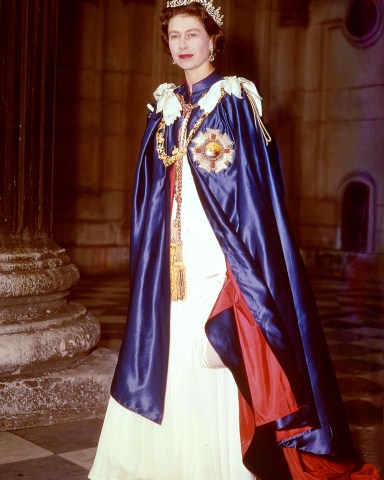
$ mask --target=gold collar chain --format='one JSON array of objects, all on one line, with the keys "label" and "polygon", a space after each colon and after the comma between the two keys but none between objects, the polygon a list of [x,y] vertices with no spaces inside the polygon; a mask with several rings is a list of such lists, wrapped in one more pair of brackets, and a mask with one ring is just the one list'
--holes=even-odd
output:
[{"label": "gold collar chain", "polygon": [[[186,153],[189,145],[196,132],[210,112],[204,112],[202,116],[198,119],[194,125],[185,141],[180,147],[174,146],[173,150],[171,155],[167,155],[165,148],[165,131],[166,125],[164,119],[161,120],[157,129],[156,136],[156,148],[159,159],[162,161],[165,167],[168,167],[172,165],[176,162],[182,159]],[[189,110],[196,105],[189,105],[185,103],[183,98],[183,100],[181,103],[184,111],[184,106]],[[225,94],[225,90],[221,89],[221,94],[216,104],[216,107]]]}]

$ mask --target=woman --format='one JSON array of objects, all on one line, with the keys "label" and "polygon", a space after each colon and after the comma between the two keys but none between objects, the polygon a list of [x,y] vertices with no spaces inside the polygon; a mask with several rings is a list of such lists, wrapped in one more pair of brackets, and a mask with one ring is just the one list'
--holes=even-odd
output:
[{"label": "woman", "polygon": [[[112,394],[90,479],[213,480],[330,478],[324,472],[340,472],[344,479],[354,468],[354,452],[339,392],[313,299],[300,257],[287,223],[277,160],[271,147],[271,139],[261,120],[261,101],[254,84],[244,79],[220,76],[211,64],[224,48],[221,12],[208,1],[172,0],[161,13],[163,44],[175,63],[184,70],[186,83],[179,87],[163,83],[155,92],[156,106],[149,115],[138,164],[133,200],[130,275],[131,292],[126,330],[111,390]],[[373,467],[365,466],[355,478],[378,478]]]}]

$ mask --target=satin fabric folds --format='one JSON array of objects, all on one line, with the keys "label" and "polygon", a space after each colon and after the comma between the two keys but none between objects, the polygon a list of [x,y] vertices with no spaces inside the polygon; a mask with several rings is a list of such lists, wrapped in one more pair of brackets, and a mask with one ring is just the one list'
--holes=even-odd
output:
[{"label": "satin fabric folds", "polygon": [[[206,333],[224,363],[230,368],[238,385],[242,423],[244,464],[263,480],[293,478],[287,466],[283,447],[310,454],[323,455],[332,460],[353,460],[355,455],[341,398],[312,293],[299,252],[292,236],[284,203],[276,150],[266,146],[249,101],[227,94],[207,117],[198,131],[214,128],[234,141],[235,161],[220,173],[204,171],[194,160],[188,150],[188,159],[201,203],[226,259],[232,295],[225,308],[216,310],[207,323]],[[125,335],[111,389],[112,396],[123,406],[157,423],[162,422],[167,374],[170,325],[169,258],[169,235],[172,167],[166,169],[156,154],[155,132],[162,115],[155,112],[149,114],[138,163],[133,198],[130,264],[130,299]],[[242,342],[241,325],[258,332],[259,342],[248,348],[263,348],[267,365],[274,362],[281,382],[258,382],[252,367],[255,355],[247,353]],[[223,78],[215,72],[194,86],[191,98],[185,85],[176,90],[189,102],[195,103],[215,83]],[[281,407],[264,408],[265,418],[254,407],[254,398],[262,396],[264,390],[268,398],[281,398]],[[176,144],[180,118],[166,129],[166,149],[169,154]],[[189,130],[203,113],[195,107],[189,122]]]}]

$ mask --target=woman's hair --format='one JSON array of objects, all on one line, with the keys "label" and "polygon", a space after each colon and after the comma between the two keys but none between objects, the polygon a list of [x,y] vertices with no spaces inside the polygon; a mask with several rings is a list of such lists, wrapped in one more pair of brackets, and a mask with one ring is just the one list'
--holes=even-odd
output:
[{"label": "woman's hair", "polygon": [[225,37],[224,33],[218,24],[213,19],[202,4],[198,2],[192,2],[189,4],[176,7],[168,7],[163,9],[160,14],[161,30],[161,36],[164,52],[170,55],[170,51],[168,37],[168,27],[170,19],[177,15],[187,15],[196,17],[203,25],[207,33],[212,39],[215,58],[218,58],[224,50],[225,44]]}]

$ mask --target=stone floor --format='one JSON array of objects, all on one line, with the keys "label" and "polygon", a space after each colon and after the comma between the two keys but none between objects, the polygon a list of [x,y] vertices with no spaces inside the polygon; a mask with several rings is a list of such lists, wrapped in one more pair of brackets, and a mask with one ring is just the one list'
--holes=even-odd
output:
[{"label": "stone floor", "polygon": [[[313,284],[330,349],[342,392],[355,444],[363,460],[374,464],[384,473],[383,381],[384,309],[383,291],[377,284],[364,282],[351,284],[332,279],[315,278]],[[22,479],[31,480],[85,480],[93,459],[103,418],[98,419],[8,432],[0,432],[0,480]],[[84,278],[72,292],[72,299],[83,304],[98,317],[101,323],[102,335],[99,345],[118,351],[124,326],[128,287],[127,280],[120,278]]]}]

